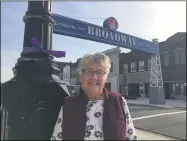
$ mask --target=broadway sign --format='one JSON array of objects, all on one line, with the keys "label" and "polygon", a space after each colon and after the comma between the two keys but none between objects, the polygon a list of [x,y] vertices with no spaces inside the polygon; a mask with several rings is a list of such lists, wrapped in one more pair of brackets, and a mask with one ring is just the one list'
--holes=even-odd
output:
[{"label": "broadway sign", "polygon": [[53,17],[55,21],[55,24],[53,28],[53,33],[62,35],[74,37],[84,39],[98,42],[108,44],[130,49],[134,49],[154,54],[158,51],[158,44],[156,44],[147,40],[146,40],[133,36],[121,32],[115,31],[113,31],[103,27],[89,23],[74,19],[59,15],[55,14],[53,14]]}]

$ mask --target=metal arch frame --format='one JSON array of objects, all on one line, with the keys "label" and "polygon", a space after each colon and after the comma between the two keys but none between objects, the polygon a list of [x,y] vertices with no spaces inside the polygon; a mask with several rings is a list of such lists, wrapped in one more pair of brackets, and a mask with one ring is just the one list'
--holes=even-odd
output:
[{"label": "metal arch frame", "polygon": [[[115,31],[110,31],[112,34],[121,35],[128,37],[128,39],[135,38],[136,38],[137,41],[135,45],[130,44],[126,42],[116,42],[112,40],[107,39],[103,37],[101,38],[97,38],[100,36],[96,36],[94,31],[93,34],[92,34],[85,32],[81,32],[85,30],[82,30],[83,29],[87,29],[88,27],[92,27],[93,29],[97,28],[99,30],[103,30],[104,28],[100,26],[89,23],[75,19],[74,19],[56,14],[53,13],[53,17],[55,21],[56,24],[53,27],[53,33],[56,34],[68,36],[72,37],[79,38],[86,40],[89,40],[102,43],[118,46],[131,49],[134,50],[141,50],[141,51],[150,53],[154,55],[151,60],[151,64],[150,81],[150,87],[163,87],[163,83],[162,76],[160,59],[159,52],[158,39],[153,39],[152,42],[135,37],[121,32]],[[72,25],[77,25],[81,30],[71,30],[68,28],[61,26],[63,23],[66,24],[75,23]]]},{"label": "metal arch frame", "polygon": [[162,70],[161,68],[160,55],[158,52],[156,55],[152,55],[151,58],[151,64],[150,79],[150,87],[158,87],[162,88],[163,86]]}]

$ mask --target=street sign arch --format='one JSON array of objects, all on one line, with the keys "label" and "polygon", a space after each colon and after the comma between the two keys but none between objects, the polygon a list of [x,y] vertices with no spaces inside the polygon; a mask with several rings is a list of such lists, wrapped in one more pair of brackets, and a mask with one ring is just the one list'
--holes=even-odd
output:
[{"label": "street sign arch", "polygon": [[53,14],[53,18],[55,22],[54,26],[53,27],[53,32],[54,34],[58,34],[68,36],[79,38],[93,41],[108,44],[113,45],[124,48],[140,50],[141,51],[147,52],[151,54],[155,54],[158,52],[159,48],[158,44],[157,43],[146,40],[124,33],[118,31],[112,30],[96,25],[67,17],[56,14]]},{"label": "street sign arch", "polygon": [[[151,57],[151,63],[150,80],[150,84],[151,96],[149,92],[150,98],[150,103],[164,103],[164,97],[163,82],[161,66],[160,59],[158,42],[156,40],[150,41],[124,33],[117,31],[116,31],[118,27],[118,23],[116,19],[113,17],[111,17],[105,20],[103,24],[103,27],[86,22],[60,15],[56,14],[52,14],[54,19],[55,23],[53,26],[53,33],[56,34],[74,37],[76,38],[80,38],[85,40],[89,40],[102,43],[113,45],[120,47],[129,49],[142,51],[145,52],[150,53]],[[155,100],[155,95],[158,95],[156,99]],[[106,21],[109,20],[111,21]]]}]

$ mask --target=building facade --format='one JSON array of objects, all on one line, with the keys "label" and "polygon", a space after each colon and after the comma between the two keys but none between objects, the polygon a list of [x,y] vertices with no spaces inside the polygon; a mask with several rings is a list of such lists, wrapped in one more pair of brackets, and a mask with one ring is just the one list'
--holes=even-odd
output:
[{"label": "building facade", "polygon": [[150,79],[151,60],[149,59],[151,58],[150,54],[143,52],[135,50],[130,51],[132,52],[126,53],[121,53],[119,57],[120,64],[119,69],[120,70],[119,73],[120,77],[119,82],[119,92],[126,97],[132,98],[141,97],[148,97],[148,91]]},{"label": "building facade", "polygon": [[80,87],[79,85],[77,73],[76,71],[78,66],[78,63],[80,59],[77,60],[77,61],[73,63],[71,62],[58,62],[60,70],[60,75],[59,75],[61,80],[62,80],[67,84],[68,90],[72,91],[71,92],[71,94],[77,93]]},{"label": "building facade", "polygon": [[110,58],[111,62],[111,67],[110,72],[106,81],[105,87],[106,85],[107,89],[111,91],[118,92],[119,88],[119,60],[120,48],[118,47],[116,48],[110,49],[103,52],[105,54]]},{"label": "building facade", "polygon": [[163,78],[164,82],[164,86],[165,94],[167,98],[178,99],[186,99],[186,33],[184,32],[179,32],[168,38],[166,41],[159,43],[160,47],[160,51],[161,63]]},{"label": "building facade", "polygon": [[110,49],[103,52],[104,53],[110,58],[111,62],[111,70],[106,82],[106,86],[109,90],[121,93],[123,95],[128,98],[144,97],[148,96],[149,81],[150,65],[150,54],[134,50],[128,53],[121,53],[121,51],[119,47],[115,47],[117,48]]},{"label": "building facade", "polygon": [[[165,96],[168,99],[172,98],[173,99],[186,99],[186,33],[176,33],[176,34],[170,37],[165,41],[159,43],[160,53],[161,66],[162,70],[163,81]],[[150,80],[151,58],[150,54],[134,50],[128,53],[121,53],[119,57],[120,64],[119,68],[119,72],[121,76],[119,80],[119,92],[127,96],[132,97],[149,97],[148,89],[149,89]]]},{"label": "building facade", "polygon": [[55,78],[59,77],[60,71],[58,64],[58,62],[54,61],[52,63],[53,70],[52,74],[53,74]]},{"label": "building facade", "polygon": [[[127,98],[149,97],[149,92],[148,92],[150,81],[151,59],[151,54],[143,52],[137,50],[133,50],[128,53],[121,53],[120,48],[116,47],[117,48],[110,49],[103,52],[110,58],[111,62],[111,69],[105,85],[110,91],[119,92]],[[162,73],[164,84],[165,96],[166,98],[181,99],[186,99],[186,40],[186,33],[177,33],[170,37],[165,41],[159,43],[160,50],[160,54]],[[62,79],[66,79],[72,85],[79,85],[77,77],[76,69],[77,69],[80,58],[74,63],[70,62],[70,63],[61,63],[59,64],[61,72],[60,75]],[[68,65],[68,71],[66,69]]]}]

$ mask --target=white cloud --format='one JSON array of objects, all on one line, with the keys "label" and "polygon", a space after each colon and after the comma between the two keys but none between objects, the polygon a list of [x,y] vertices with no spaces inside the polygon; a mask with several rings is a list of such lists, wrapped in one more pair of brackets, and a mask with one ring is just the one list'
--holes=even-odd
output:
[{"label": "white cloud", "polygon": [[3,66],[10,67],[14,67],[15,64],[17,60],[20,56],[21,49],[20,51],[18,50],[19,51],[10,50],[2,49],[1,52],[1,62],[2,60],[1,65]]},{"label": "white cloud", "polygon": [[[149,30],[153,23],[154,18],[155,14],[152,8],[153,7],[151,2],[129,2],[123,1],[125,2],[99,2],[99,4],[94,2],[81,3],[77,3],[77,8],[78,6],[80,10],[81,8],[81,13],[80,17],[100,18],[107,18],[111,16],[113,16],[117,19],[119,23],[119,27],[118,31],[122,32],[150,40],[155,36],[151,34],[154,34]],[[102,26],[105,19],[82,19],[80,18],[80,20],[85,20],[88,22]],[[60,14],[64,15],[63,14],[62,11]],[[97,7],[97,10],[94,9]]]},{"label": "white cloud", "polygon": [[1,69],[1,83],[3,83],[9,80],[13,77],[13,72],[11,68],[11,67],[2,66]]},{"label": "white cloud", "polygon": [[[118,31],[133,35],[141,38],[146,39],[151,41],[153,38],[157,38],[162,41],[176,33],[181,31],[186,32],[186,3],[181,1],[177,2],[172,1],[162,2],[129,2],[125,1],[121,2],[116,2],[111,2],[79,2],[75,3],[80,12],[74,14],[75,16],[80,17],[87,17],[87,19],[78,18],[78,19],[102,26],[104,19],[88,19],[90,18],[108,18],[109,16],[113,16],[117,19],[119,23],[119,27]],[[62,16],[64,12],[59,11]]]},{"label": "white cloud", "polygon": [[9,80],[13,77],[13,73],[12,68],[14,67],[17,60],[20,56],[20,52],[18,51],[8,50],[2,49],[1,52],[1,82],[4,82]]},{"label": "white cloud", "polygon": [[186,2],[182,1],[176,2],[174,1],[166,2],[162,1],[164,2],[153,2],[153,8],[156,15],[154,19],[154,23],[152,29],[151,29],[157,38],[163,41],[177,32],[186,32]]}]

